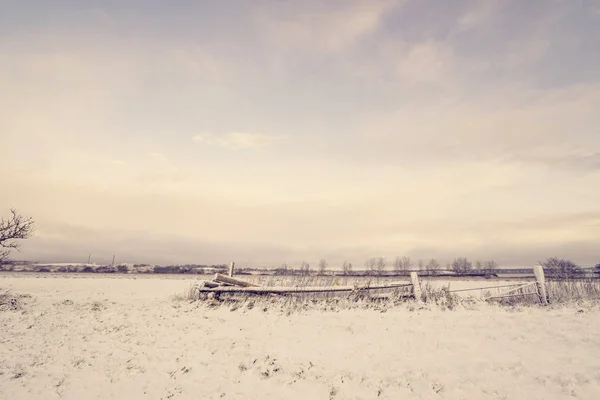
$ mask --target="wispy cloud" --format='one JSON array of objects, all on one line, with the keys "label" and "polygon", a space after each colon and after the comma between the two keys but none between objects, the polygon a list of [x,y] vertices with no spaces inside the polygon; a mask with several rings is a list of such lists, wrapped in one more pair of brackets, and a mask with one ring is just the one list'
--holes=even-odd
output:
[{"label": "wispy cloud", "polygon": [[288,48],[292,47],[296,50],[322,51],[331,52],[346,50],[365,36],[376,31],[385,12],[397,5],[401,5],[403,1],[376,0],[360,1],[353,0],[337,3],[333,6],[326,2],[313,3],[316,9],[311,12],[307,12],[303,3],[282,3],[261,11],[257,19],[257,23],[272,43],[281,48]]},{"label": "wispy cloud", "polygon": [[531,154],[520,154],[513,157],[513,160],[527,164],[535,164],[554,169],[573,170],[578,171],[589,172],[600,171],[600,152],[591,153],[581,152],[575,152],[563,151],[562,154],[557,154],[534,152]]},{"label": "wispy cloud", "polygon": [[281,136],[269,135],[260,133],[238,132],[232,132],[230,133],[222,134],[206,133],[198,134],[192,138],[195,143],[212,146],[217,146],[232,149],[241,149],[262,148],[271,146],[284,138]]},{"label": "wispy cloud", "polygon": [[424,43],[417,43],[408,47],[406,51],[399,56],[399,60],[397,66],[397,73],[400,78],[411,83],[437,83],[449,79],[453,64],[452,53],[451,49],[442,44],[433,42],[426,42]]},{"label": "wispy cloud", "polygon": [[168,162],[168,158],[162,153],[156,152],[151,152],[147,155],[157,161],[164,162]]}]

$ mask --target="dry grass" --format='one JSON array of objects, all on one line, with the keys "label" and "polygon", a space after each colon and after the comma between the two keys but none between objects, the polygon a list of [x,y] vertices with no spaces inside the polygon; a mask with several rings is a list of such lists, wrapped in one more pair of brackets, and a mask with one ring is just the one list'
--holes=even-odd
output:
[{"label": "dry grass", "polygon": [[573,280],[551,281],[547,282],[547,289],[549,298],[551,303],[565,303],[570,302],[595,300],[596,301],[600,300],[600,280],[594,279],[589,279],[585,280]]},{"label": "dry grass", "polygon": [[21,308],[19,299],[17,296],[13,296],[10,292],[0,289],[0,311],[15,311]]},{"label": "dry grass", "polygon": [[466,302],[470,302],[473,300],[463,298],[450,292],[449,286],[442,286],[441,288],[437,288],[426,282],[422,287],[422,301],[428,304],[434,304],[443,309],[447,309],[451,310],[456,308],[459,306],[464,306]]},{"label": "dry grass", "polygon": [[[317,309],[322,310],[338,311],[344,309],[372,309],[384,312],[389,308],[404,305],[414,310],[426,303],[433,304],[444,309],[452,309],[470,303],[469,299],[461,298],[449,292],[447,287],[436,289],[428,284],[423,285],[422,296],[418,304],[412,296],[412,290],[411,286],[392,289],[380,289],[360,290],[349,292],[338,292],[278,294],[221,293],[217,296],[213,293],[199,292],[195,283],[189,289],[179,300],[194,301],[201,301],[210,307],[230,306],[232,311],[240,309],[250,309],[259,307],[265,311],[272,309],[279,309],[288,313],[291,312]],[[260,277],[245,280],[265,286],[309,287],[319,286],[354,286],[363,287],[372,284],[380,284],[398,280],[389,278],[357,277],[325,277],[311,276],[289,277],[274,276]]]},{"label": "dry grass", "polygon": [[[551,280],[546,282],[546,288],[548,297],[550,304],[564,304],[585,301],[596,301],[600,300],[600,280],[587,279],[589,280]],[[509,305],[536,305],[540,304],[540,300],[537,295],[537,291],[535,285],[530,287],[522,288],[515,292],[523,296],[512,297],[498,300],[498,304]],[[530,293],[535,292],[535,294]]]},{"label": "dry grass", "polygon": [[[202,301],[210,307],[230,306],[232,310],[260,307],[266,310],[276,308],[290,312],[310,309],[333,310],[360,308],[370,308],[384,311],[391,307],[406,305],[410,308],[416,307],[415,299],[409,297],[412,291],[410,287],[396,289],[392,292],[388,289],[339,293],[314,293],[279,295],[274,294],[222,293],[218,296],[213,293],[202,293],[198,291],[196,285],[192,285],[187,293],[182,296],[179,300],[194,301]],[[310,276],[253,276],[244,279],[263,286],[287,287],[332,286],[365,286],[369,284],[378,284],[396,280],[388,277],[327,277]],[[547,289],[551,305],[571,302],[600,300],[600,280],[547,281]],[[426,281],[421,283],[422,291],[421,304],[434,305],[442,309],[471,308],[474,304],[481,303],[493,294],[491,291],[479,291],[480,297],[473,297],[473,295],[457,295],[451,291],[449,285],[438,287]],[[517,296],[505,298],[490,299],[490,301],[504,306],[527,305],[533,306],[541,304],[534,284],[511,292]]]}]

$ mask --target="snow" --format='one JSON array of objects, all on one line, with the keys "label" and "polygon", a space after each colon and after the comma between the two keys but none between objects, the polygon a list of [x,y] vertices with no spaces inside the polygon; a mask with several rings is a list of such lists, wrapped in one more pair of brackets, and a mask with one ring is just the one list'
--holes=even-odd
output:
[{"label": "snow", "polygon": [[82,276],[74,278],[67,275],[49,277],[45,274],[0,274],[0,287],[16,294],[30,294],[32,298],[21,298],[22,310],[0,312],[0,398],[13,399],[218,399],[575,399],[600,399],[600,309],[594,305],[584,306],[506,308],[482,304],[474,308],[446,311],[433,307],[401,306],[387,309],[346,309],[330,311],[311,310],[291,313],[271,305],[232,310],[227,305],[215,308],[174,299],[173,295],[185,293],[192,281],[183,279]]}]

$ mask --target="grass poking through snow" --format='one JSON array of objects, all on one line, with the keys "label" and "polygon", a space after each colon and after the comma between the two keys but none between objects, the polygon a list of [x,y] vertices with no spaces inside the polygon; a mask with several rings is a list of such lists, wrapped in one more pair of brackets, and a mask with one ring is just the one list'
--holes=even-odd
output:
[{"label": "grass poking through snow", "polygon": [[[421,282],[422,296],[417,303],[414,298],[409,298],[412,292],[411,287],[398,288],[392,291],[389,289],[335,293],[256,294],[242,293],[204,293],[198,291],[196,285],[192,285],[188,291],[179,300],[200,301],[211,307],[229,306],[231,310],[259,308],[266,310],[276,308],[288,312],[315,309],[336,311],[342,309],[371,308],[384,312],[390,308],[404,305],[412,308],[432,305],[443,309],[470,308],[496,293],[488,290],[475,291],[468,294],[457,295],[450,290],[450,284],[439,286],[425,280]],[[378,284],[390,282],[389,278],[367,277],[278,276],[257,276],[246,279],[262,286],[282,287],[343,286],[356,286],[363,287],[369,284]],[[600,301],[600,280],[570,280],[556,281],[547,281],[547,290],[551,304],[562,304],[571,302],[592,301]],[[532,306],[541,304],[534,284],[511,292],[517,296],[505,298],[491,299],[488,301],[504,306],[527,305]]]}]

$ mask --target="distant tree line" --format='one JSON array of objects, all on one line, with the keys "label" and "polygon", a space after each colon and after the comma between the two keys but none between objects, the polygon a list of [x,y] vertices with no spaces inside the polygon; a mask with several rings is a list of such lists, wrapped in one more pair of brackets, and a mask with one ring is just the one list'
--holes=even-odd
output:
[{"label": "distant tree line", "polygon": [[[448,273],[459,276],[481,276],[486,277],[497,276],[501,270],[498,263],[494,260],[482,260],[471,261],[465,257],[457,257],[442,268],[441,264],[434,258],[427,260],[419,260],[415,263],[407,256],[394,258],[391,271],[387,267],[387,259],[383,257],[370,257],[364,263],[364,270],[360,271],[353,270],[353,264],[345,260],[342,265],[341,275],[352,275],[397,276],[409,275],[410,272],[415,271],[421,275],[430,276],[435,276]],[[564,279],[583,277],[584,269],[570,260],[553,257],[541,263],[546,273],[549,278]],[[329,265],[325,259],[321,259],[318,264],[318,270],[312,271],[308,262],[302,260],[299,269],[293,269],[286,263],[273,271],[279,275],[308,275],[314,273],[321,275],[330,274],[341,274],[336,271],[328,271]],[[526,273],[532,271],[527,268],[514,270],[515,273]],[[600,263],[594,267],[593,271],[600,276]]]}]

